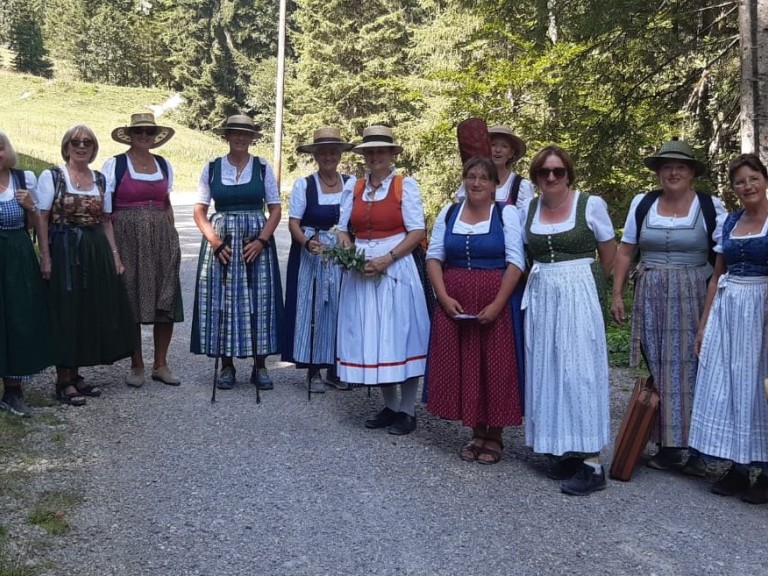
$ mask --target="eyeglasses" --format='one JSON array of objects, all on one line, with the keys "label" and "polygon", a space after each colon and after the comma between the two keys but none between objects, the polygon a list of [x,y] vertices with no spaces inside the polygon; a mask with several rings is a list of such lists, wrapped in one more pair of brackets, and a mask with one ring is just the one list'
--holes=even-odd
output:
[{"label": "eyeglasses", "polygon": [[483,176],[472,176],[468,175],[463,179],[468,183],[475,183],[473,182],[487,183],[491,181],[491,178],[487,176],[481,175]]},{"label": "eyeglasses", "polygon": [[751,177],[747,179],[735,181],[732,185],[733,189],[744,189],[750,186],[757,187],[761,181],[761,179],[757,177]]},{"label": "eyeglasses", "polygon": [[83,148],[89,148],[94,145],[94,141],[91,139],[72,139],[69,144],[73,147],[78,148],[82,147]]},{"label": "eyeglasses", "polygon": [[567,174],[566,168],[562,167],[551,168],[537,168],[536,173],[537,179],[548,179],[551,173],[558,180],[564,178]]},{"label": "eyeglasses", "polygon": [[157,127],[134,127],[130,129],[131,134],[138,135],[142,135],[155,136],[157,133]]}]

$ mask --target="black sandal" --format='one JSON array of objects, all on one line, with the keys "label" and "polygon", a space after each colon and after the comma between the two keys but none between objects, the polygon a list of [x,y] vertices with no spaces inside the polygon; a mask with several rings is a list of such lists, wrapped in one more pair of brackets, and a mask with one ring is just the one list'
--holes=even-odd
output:
[{"label": "black sandal", "polygon": [[[57,384],[56,385],[56,397],[60,403],[72,406],[82,406],[86,405],[86,399],[77,389],[76,385],[72,383]],[[69,387],[75,387],[75,392],[68,392],[64,391]]]},{"label": "black sandal", "polygon": [[102,391],[100,388],[90,385],[84,383],[85,379],[81,375],[77,374],[74,381],[72,385],[76,388],[78,393],[82,396],[91,397],[99,397],[102,395]]}]

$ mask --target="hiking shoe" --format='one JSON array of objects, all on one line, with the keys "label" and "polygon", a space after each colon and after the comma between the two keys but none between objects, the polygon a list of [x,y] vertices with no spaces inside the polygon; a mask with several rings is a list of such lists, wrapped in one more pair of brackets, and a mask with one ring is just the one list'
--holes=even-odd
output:
[{"label": "hiking shoe", "polygon": [[546,475],[550,479],[563,481],[572,478],[579,470],[583,462],[582,458],[572,457],[560,457],[550,465]]},{"label": "hiking shoe", "polygon": [[250,382],[261,390],[271,390],[274,388],[274,384],[266,368],[258,368],[254,366],[251,373]]},{"label": "hiking shoe", "polygon": [[706,463],[699,453],[691,451],[689,453],[689,457],[685,465],[679,470],[682,474],[695,477],[705,477],[707,468]]},{"label": "hiking shoe", "polygon": [[768,503],[768,476],[765,472],[761,472],[757,477],[750,489],[741,496],[741,500],[747,503],[754,504],[764,504]]},{"label": "hiking shoe", "polygon": [[566,494],[571,495],[585,496],[597,491],[603,490],[607,487],[604,466],[599,473],[591,466],[583,462],[572,478],[561,483],[561,491]]},{"label": "hiking shoe", "polygon": [[347,391],[352,390],[352,385],[349,383],[341,381],[337,374],[331,369],[327,369],[325,379],[325,384],[334,388],[341,391]]},{"label": "hiking shoe", "polygon": [[325,384],[319,372],[317,372],[307,379],[307,384],[308,390],[312,393],[325,393]]},{"label": "hiking shoe", "polygon": [[365,427],[371,429],[376,429],[390,426],[395,423],[398,413],[387,407],[385,407],[372,418],[365,421]]},{"label": "hiking shoe", "polygon": [[647,467],[658,470],[678,470],[684,468],[685,458],[685,452],[683,449],[672,447],[661,447],[655,456],[650,459],[646,464]]},{"label": "hiking shoe", "polygon": [[226,366],[221,369],[218,380],[217,385],[217,389],[228,390],[233,388],[236,382],[236,372],[233,366]]},{"label": "hiking shoe", "polygon": [[744,466],[734,464],[711,486],[710,491],[715,494],[723,496],[732,496],[750,490],[750,485],[749,470]]},{"label": "hiking shoe", "polygon": [[32,416],[33,412],[31,408],[24,402],[22,394],[20,390],[15,390],[11,391],[7,390],[6,391],[0,400],[0,410],[4,410],[16,416],[28,418]]}]

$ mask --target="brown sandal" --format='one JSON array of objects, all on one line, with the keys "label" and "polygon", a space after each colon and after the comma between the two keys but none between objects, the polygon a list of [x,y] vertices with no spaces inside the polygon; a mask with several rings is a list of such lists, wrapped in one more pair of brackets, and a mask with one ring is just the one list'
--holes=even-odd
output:
[{"label": "brown sandal", "polygon": [[[479,452],[476,461],[481,464],[488,465],[492,465],[497,463],[502,459],[503,444],[500,440],[490,439],[485,439],[485,442]],[[494,443],[498,444],[498,449],[494,448],[488,446],[488,443]],[[487,456],[487,458],[483,458],[483,456]]]},{"label": "brown sandal", "polygon": [[479,454],[482,452],[483,448],[482,444],[475,443],[484,441],[484,438],[475,437],[461,448],[459,455],[462,460],[468,462],[473,462],[477,461]]}]

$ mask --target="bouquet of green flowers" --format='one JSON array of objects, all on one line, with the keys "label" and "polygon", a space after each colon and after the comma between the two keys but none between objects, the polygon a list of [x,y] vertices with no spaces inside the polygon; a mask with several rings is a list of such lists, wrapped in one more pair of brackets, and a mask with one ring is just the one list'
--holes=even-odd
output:
[{"label": "bouquet of green flowers", "polygon": [[334,262],[346,270],[353,270],[361,274],[363,273],[366,262],[365,254],[362,250],[358,250],[354,245],[347,247],[343,247],[337,244],[332,247],[323,247],[322,254],[323,259]]}]

